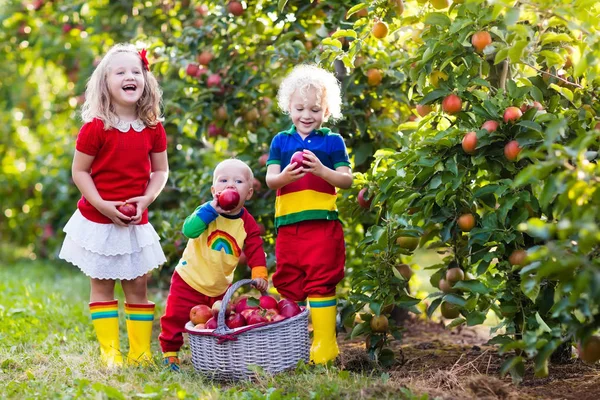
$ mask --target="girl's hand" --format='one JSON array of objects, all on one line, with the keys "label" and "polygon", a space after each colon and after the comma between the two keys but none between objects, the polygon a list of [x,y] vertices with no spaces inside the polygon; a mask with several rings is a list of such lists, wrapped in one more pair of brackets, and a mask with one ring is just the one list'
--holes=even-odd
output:
[{"label": "girl's hand", "polygon": [[137,203],[137,211],[135,216],[131,218],[130,224],[136,225],[141,222],[143,213],[146,209],[152,202],[152,199],[148,196],[140,196],[132,198],[126,200],[126,203]]},{"label": "girl's hand", "polygon": [[252,285],[255,287],[260,291],[262,292],[266,292],[268,288],[268,281],[263,278],[258,278],[254,279],[255,283]]},{"label": "girl's hand", "polygon": [[303,149],[303,153],[305,161],[304,162],[305,167],[304,170],[311,173],[316,176],[323,177],[326,168],[315,154],[309,150]]},{"label": "girl's hand", "polygon": [[128,222],[132,220],[132,219],[119,212],[117,208],[126,202],[112,201],[108,201],[102,200],[102,202],[97,205],[96,209],[111,220],[114,224],[125,227],[128,226]]}]

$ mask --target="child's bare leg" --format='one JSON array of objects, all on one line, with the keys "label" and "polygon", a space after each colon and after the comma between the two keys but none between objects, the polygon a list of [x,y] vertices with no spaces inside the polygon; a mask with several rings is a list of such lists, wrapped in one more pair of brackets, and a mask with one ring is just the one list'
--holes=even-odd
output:
[{"label": "child's bare leg", "polygon": [[114,294],[115,280],[107,279],[99,279],[91,278],[91,285],[90,302],[110,301],[114,300]]},{"label": "child's bare leg", "polygon": [[132,280],[122,280],[121,283],[125,296],[126,302],[132,304],[148,304],[147,291],[147,275],[145,274]]}]

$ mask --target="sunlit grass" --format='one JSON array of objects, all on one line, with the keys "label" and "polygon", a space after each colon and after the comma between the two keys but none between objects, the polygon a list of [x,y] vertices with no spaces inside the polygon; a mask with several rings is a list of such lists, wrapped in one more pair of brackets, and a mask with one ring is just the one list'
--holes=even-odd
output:
[{"label": "sunlit grass", "polygon": [[[334,368],[299,366],[297,370],[280,374],[274,377],[264,375],[252,382],[223,385],[208,381],[193,371],[187,345],[182,352],[182,373],[172,373],[164,370],[158,365],[147,367],[126,367],[110,371],[99,364],[98,347],[88,313],[89,280],[74,268],[39,262],[8,265],[0,265],[0,381],[0,397],[12,399],[69,399],[74,398],[115,399],[139,398],[180,399],[259,399],[266,398],[289,399],[324,399],[413,398],[409,391],[388,380],[385,375],[360,375]],[[157,364],[160,360],[157,324],[153,333],[153,350]],[[154,292],[153,297],[158,307],[157,315],[161,313],[164,305],[164,295]],[[121,325],[121,349],[128,349],[123,319]],[[122,293],[118,291],[117,296],[122,300]],[[256,349],[263,352],[269,349]]]}]

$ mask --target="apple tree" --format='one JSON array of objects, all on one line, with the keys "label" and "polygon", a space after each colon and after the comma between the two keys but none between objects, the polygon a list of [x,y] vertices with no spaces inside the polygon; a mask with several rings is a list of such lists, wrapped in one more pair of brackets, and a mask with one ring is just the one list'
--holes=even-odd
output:
[{"label": "apple tree", "polygon": [[[358,83],[366,73],[363,65],[379,65],[384,96],[390,92],[386,85],[402,92],[414,108],[396,128],[397,145],[379,148],[370,169],[357,177],[373,198],[370,207],[375,223],[369,227],[361,246],[365,267],[355,271],[351,280],[356,311],[367,303],[375,315],[385,314],[391,304],[414,310],[415,303],[397,266],[408,261],[417,245],[438,251],[443,257],[442,263],[431,267],[431,284],[441,290],[426,298],[428,316],[439,307],[450,326],[482,324],[492,312],[500,318],[493,343],[499,344],[501,353],[510,354],[501,370],[521,380],[526,358],[533,358],[535,375],[546,376],[550,357],[569,353],[571,342],[587,343],[600,324],[600,268],[596,255],[599,249],[598,218],[598,96],[600,44],[594,14],[599,5],[590,1],[548,9],[545,2],[467,2],[406,3],[406,10],[398,8],[398,2],[375,2],[356,5],[348,13],[369,10],[345,35],[353,38],[347,50],[329,48],[321,58],[343,60]],[[355,334],[372,332],[368,314],[355,329]]]}]

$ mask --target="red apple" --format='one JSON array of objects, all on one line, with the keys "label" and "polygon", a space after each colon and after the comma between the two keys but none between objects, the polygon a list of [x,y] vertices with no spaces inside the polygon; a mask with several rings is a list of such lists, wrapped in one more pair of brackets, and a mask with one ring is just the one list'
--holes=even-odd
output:
[{"label": "red apple", "polygon": [[193,63],[190,64],[189,63],[186,69],[186,73],[189,77],[190,76],[196,77],[199,69],[199,67],[197,64]]},{"label": "red apple", "polygon": [[367,209],[369,209],[371,205],[372,200],[372,196],[369,196],[369,200],[365,199],[366,194],[367,196],[368,188],[362,188],[359,192],[357,197],[357,201],[360,207]]},{"label": "red apple", "polygon": [[516,140],[512,140],[505,145],[504,152],[506,158],[510,161],[515,161],[517,158],[521,150],[521,148]]},{"label": "red apple", "polygon": [[211,308],[212,313],[215,318],[217,317],[219,312],[220,312],[222,305],[222,300],[218,300],[214,302]]},{"label": "red apple", "polygon": [[261,323],[268,322],[267,318],[259,313],[255,311],[248,317],[247,324],[250,325]]},{"label": "red apple", "polygon": [[241,327],[246,325],[246,319],[240,314],[232,314],[227,317],[227,318],[225,322],[227,326],[231,329],[233,329]]},{"label": "red apple", "polygon": [[264,166],[265,166],[267,162],[270,154],[266,153],[262,155],[258,158],[259,165]]},{"label": "red apple", "polygon": [[249,306],[247,303],[248,299],[247,297],[243,297],[236,303],[235,308],[235,312],[239,313],[240,312],[246,309],[258,309],[258,307],[256,306]]},{"label": "red apple", "polygon": [[491,120],[489,120],[485,122],[484,123],[481,127],[481,129],[484,129],[491,133],[491,132],[495,132],[498,128],[499,127],[499,123],[497,121]]},{"label": "red apple", "polygon": [[206,325],[205,323],[202,323],[195,325],[195,329],[206,329]]},{"label": "red apple", "polygon": [[253,309],[249,308],[241,311],[240,314],[247,320],[250,315],[256,311],[256,309]]},{"label": "red apple", "polygon": [[207,15],[209,10],[207,5],[204,4],[197,6],[195,9],[198,14],[202,16],[206,16]]},{"label": "red apple", "polygon": [[216,125],[217,124],[211,123],[208,127],[208,135],[211,137],[215,137],[223,134],[224,130]]},{"label": "red apple", "polygon": [[262,295],[259,300],[259,307],[265,309],[277,309],[278,303],[276,299],[268,295]]},{"label": "red apple", "polygon": [[193,307],[190,312],[190,318],[191,322],[195,325],[203,323],[206,323],[209,319],[213,317],[212,309],[208,306],[203,304],[200,304]]},{"label": "red apple", "polygon": [[[137,211],[137,207],[136,207],[135,203],[126,203],[116,208],[118,209],[117,210],[123,214],[128,217],[132,217],[136,215]],[[122,219],[123,222],[128,223],[131,221],[129,220],[124,220]]]},{"label": "red apple", "polygon": [[514,122],[519,119],[522,115],[523,114],[519,108],[517,107],[513,107],[511,106],[506,109],[504,113],[503,118],[505,123]]},{"label": "red apple", "polygon": [[208,320],[205,325],[206,329],[210,329],[213,330],[217,328],[218,324],[217,319],[213,317]]},{"label": "red apple", "polygon": [[279,313],[277,309],[267,309],[266,311],[265,309],[264,316],[268,319],[266,320],[272,321],[275,316],[278,315],[279,315]]},{"label": "red apple", "polygon": [[221,76],[217,74],[211,74],[207,79],[207,86],[210,87],[216,87],[220,85],[221,83]]},{"label": "red apple", "polygon": [[300,306],[293,301],[286,299],[284,299],[279,302],[278,307],[279,311],[281,315],[287,318],[292,317],[302,312]]},{"label": "red apple", "polygon": [[461,111],[462,107],[462,100],[455,94],[451,94],[447,96],[446,96],[442,102],[442,110],[447,113],[452,115],[457,113]]},{"label": "red apple", "polygon": [[202,65],[208,65],[213,58],[213,54],[209,51],[204,51],[200,53],[197,58],[198,63]]},{"label": "red apple", "polygon": [[240,195],[236,190],[232,189],[224,189],[218,196],[218,201],[217,199],[218,204],[223,210],[228,211],[235,209],[238,205],[240,201]]},{"label": "red apple", "polygon": [[290,163],[296,163],[296,165],[294,169],[296,169],[302,166],[304,166],[304,158],[303,153],[302,151],[298,151],[294,153],[291,158]]},{"label": "red apple", "polygon": [[227,6],[227,11],[235,16],[239,16],[243,14],[244,10],[244,9],[241,3],[237,1],[230,1]]},{"label": "red apple", "polygon": [[281,315],[282,314],[278,314],[274,316],[273,317],[271,320],[273,322],[282,321],[280,320],[284,320],[287,318]]}]

